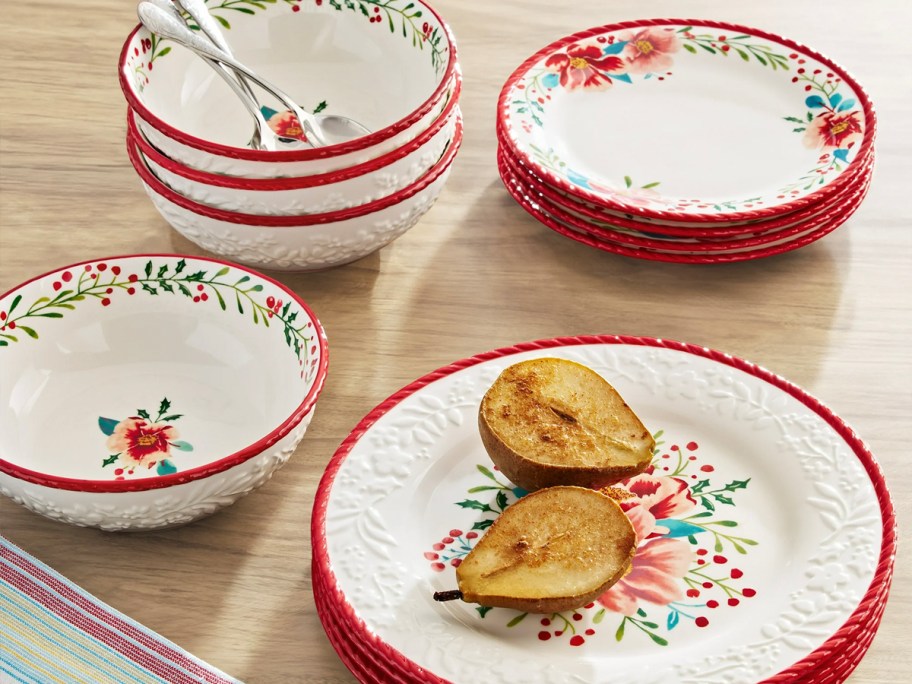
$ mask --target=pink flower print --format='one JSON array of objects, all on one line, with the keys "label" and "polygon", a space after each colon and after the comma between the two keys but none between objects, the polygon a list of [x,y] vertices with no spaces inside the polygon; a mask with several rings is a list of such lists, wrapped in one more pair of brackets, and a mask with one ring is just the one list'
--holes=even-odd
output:
[{"label": "pink flower print", "polygon": [[620,189],[598,183],[590,179],[589,184],[592,189],[598,192],[615,197],[618,201],[627,205],[636,206],[646,206],[663,201],[661,196],[657,191],[652,188],[635,188],[633,187]]},{"label": "pink flower print", "polygon": [[660,606],[682,599],[684,594],[680,580],[688,571],[693,559],[693,553],[688,542],[679,539],[659,538],[640,545],[633,559],[631,571],[596,600],[608,610],[628,616],[633,616],[637,611],[639,602],[643,601]]},{"label": "pink flower print", "polygon": [[283,138],[300,140],[306,143],[307,137],[300,123],[295,115],[290,111],[287,110],[282,112],[277,112],[268,118],[267,122],[270,128],[279,136]]},{"label": "pink flower print", "polygon": [[545,62],[546,68],[559,75],[560,85],[568,90],[585,89],[603,90],[611,86],[611,80],[606,72],[616,72],[622,70],[623,64],[621,59],[613,55],[605,56],[600,48],[593,46],[574,45],[569,47],[566,52],[562,52],[551,55]]},{"label": "pink flower print", "polygon": [[648,27],[621,35],[620,40],[627,41],[622,54],[628,72],[634,74],[640,74],[666,72],[672,67],[673,61],[671,55],[679,50],[681,44],[673,30]]},{"label": "pink flower print", "polygon": [[657,525],[657,520],[678,516],[691,510],[696,506],[696,502],[691,495],[686,482],[674,477],[660,477],[647,473],[643,473],[620,483],[616,486],[624,489],[634,496],[619,503],[630,519],[641,543],[652,535],[658,536],[667,533],[668,529]]},{"label": "pink flower print", "polygon": [[813,148],[846,148],[861,140],[863,132],[861,123],[858,119],[859,111],[855,111],[843,114],[829,112],[825,112],[817,116],[808,126],[804,138],[805,147]]},{"label": "pink flower print", "polygon": [[141,417],[132,417],[118,423],[107,441],[107,447],[112,454],[120,454],[141,465],[145,459],[152,458],[156,460],[167,457],[170,453],[171,442],[177,439],[178,435],[177,430],[170,425],[151,423]]}]

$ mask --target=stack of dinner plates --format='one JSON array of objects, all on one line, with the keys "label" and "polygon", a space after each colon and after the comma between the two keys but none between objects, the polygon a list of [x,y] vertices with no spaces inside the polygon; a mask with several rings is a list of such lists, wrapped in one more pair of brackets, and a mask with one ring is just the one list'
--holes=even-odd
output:
[{"label": "stack of dinner plates", "polygon": [[596,248],[638,258],[679,262],[714,263],[753,259],[793,250],[818,240],[844,223],[862,203],[871,181],[876,122],[872,104],[860,85],[832,60],[796,42],[756,29],[721,22],[671,19],[635,21],[589,29],[554,42],[530,57],[510,76],[502,90],[497,108],[498,166],[507,189],[529,214],[559,233]]},{"label": "stack of dinner plates", "polygon": [[[334,453],[316,492],[311,525],[313,594],[317,613],[338,656],[361,682],[416,684],[533,682],[537,684],[686,684],[696,682],[826,684],[843,682],[863,658],[877,632],[890,591],[896,547],[896,516],[890,493],[876,458],[849,425],[817,399],[781,376],[727,353],[685,343],[645,337],[591,336],[533,341],[459,360],[415,380],[369,411]],[[655,436],[654,460],[643,473],[616,483],[639,540],[629,573],[591,602],[558,612],[527,612],[436,598],[460,587],[458,569],[509,507],[528,494],[494,465],[480,437],[477,418],[481,399],[501,371],[519,361],[554,356],[586,365],[609,381]],[[527,591],[514,556],[508,556],[497,578],[506,597]],[[568,526],[585,522],[572,515]]]}]

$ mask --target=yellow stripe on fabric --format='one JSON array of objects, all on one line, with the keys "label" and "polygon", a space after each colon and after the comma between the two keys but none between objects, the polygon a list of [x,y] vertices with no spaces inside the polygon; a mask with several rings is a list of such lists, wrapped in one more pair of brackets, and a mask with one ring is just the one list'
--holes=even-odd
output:
[{"label": "yellow stripe on fabric", "polygon": [[[6,609],[0,608],[0,614],[4,619],[4,624],[8,624],[7,614],[20,621],[27,632],[36,632],[28,625],[37,623],[45,629],[45,638],[40,644],[46,648],[51,645],[46,639],[52,638],[48,632],[56,632],[56,640],[65,640],[66,644],[53,643],[54,651],[71,666],[88,674],[102,673],[112,681],[123,682],[128,679],[135,682],[156,684],[162,680],[151,676],[144,668],[54,614],[46,613],[44,617],[37,612],[30,611],[28,607],[14,601]],[[55,620],[59,626],[49,623],[47,617]],[[121,667],[114,663],[114,658],[127,667]],[[39,604],[35,604],[35,611],[43,610]],[[21,627],[19,633],[25,633]],[[133,673],[126,670],[133,669]],[[78,646],[79,653],[75,652]],[[102,654],[99,650],[107,652]]]},{"label": "yellow stripe on fabric", "polygon": [[13,644],[19,647],[19,650],[29,654],[33,659],[29,662],[29,666],[33,669],[43,674],[49,678],[48,681],[58,682],[60,684],[66,684],[65,680],[61,679],[38,665],[37,662],[39,661],[50,665],[59,671],[55,664],[35,652],[20,642],[16,641],[13,637],[11,632],[7,632],[4,636],[3,650],[5,650],[12,655],[18,655],[7,646]]}]

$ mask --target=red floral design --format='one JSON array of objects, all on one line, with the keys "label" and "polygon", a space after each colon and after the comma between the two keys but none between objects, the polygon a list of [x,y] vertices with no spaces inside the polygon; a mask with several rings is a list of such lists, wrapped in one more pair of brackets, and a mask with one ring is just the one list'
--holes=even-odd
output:
[{"label": "red floral design", "polygon": [[808,125],[804,140],[806,146],[812,148],[845,148],[861,139],[863,132],[858,110],[842,114],[827,111],[819,115]]},{"label": "red floral design", "polygon": [[684,540],[668,538],[659,538],[640,545],[632,562],[632,570],[600,597],[596,600],[608,610],[632,617],[636,613],[640,600],[661,606],[682,599],[684,594],[680,579],[686,575],[694,558],[690,545]]},{"label": "red floral design", "polygon": [[546,68],[559,75],[560,85],[568,90],[583,88],[599,90],[608,88],[611,84],[611,78],[604,72],[617,72],[623,70],[623,61],[616,56],[605,56],[599,47],[577,45],[568,47],[567,51],[551,55],[545,62]]},{"label": "red floral design", "polygon": [[143,463],[144,459],[151,457],[167,457],[170,453],[170,443],[179,437],[177,431],[173,426],[151,422],[139,417],[132,417],[118,423],[107,441],[107,447],[111,453],[128,457],[137,463]]},{"label": "red floral design", "polygon": [[283,138],[300,140],[306,142],[307,138],[305,133],[298,120],[292,112],[287,111],[274,113],[267,121],[270,128],[279,136]]},{"label": "red floral design", "polygon": [[656,73],[668,71],[674,62],[670,55],[678,51],[682,45],[672,29],[644,28],[637,31],[629,32],[620,36],[620,40],[627,41],[622,54],[628,72],[634,74]]},{"label": "red floral design", "polygon": [[657,520],[678,516],[694,508],[697,504],[690,492],[686,482],[676,477],[657,477],[650,473],[644,473],[626,480],[618,485],[634,496],[621,502],[622,508],[630,519],[641,542],[652,536],[660,536],[667,533],[668,529],[657,525]]}]

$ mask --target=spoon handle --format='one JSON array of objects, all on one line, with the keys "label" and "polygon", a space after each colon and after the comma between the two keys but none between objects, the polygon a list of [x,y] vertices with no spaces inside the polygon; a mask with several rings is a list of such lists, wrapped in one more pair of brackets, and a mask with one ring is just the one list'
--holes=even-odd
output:
[{"label": "spoon handle", "polygon": [[196,22],[202,32],[219,48],[229,55],[233,57],[233,54],[228,43],[217,22],[209,11],[207,6],[204,0],[175,0],[177,4],[185,10]]},{"label": "spoon handle", "polygon": [[[209,11],[205,0],[175,0],[176,4],[184,9],[197,24],[202,33],[217,47],[233,58],[234,55],[226,38],[221,30],[217,21]],[[237,80],[242,89],[246,92],[247,96],[255,102],[258,102],[255,94],[242,74],[236,73]]]},{"label": "spoon handle", "polygon": [[143,1],[136,8],[142,24],[152,32],[162,37],[167,38],[195,52],[199,55],[217,61],[234,70],[243,74],[251,81],[274,96],[293,112],[307,132],[311,144],[315,146],[323,146],[327,144],[313,115],[301,109],[290,96],[258,75],[207,40],[196,34],[171,14],[151,2]]}]

